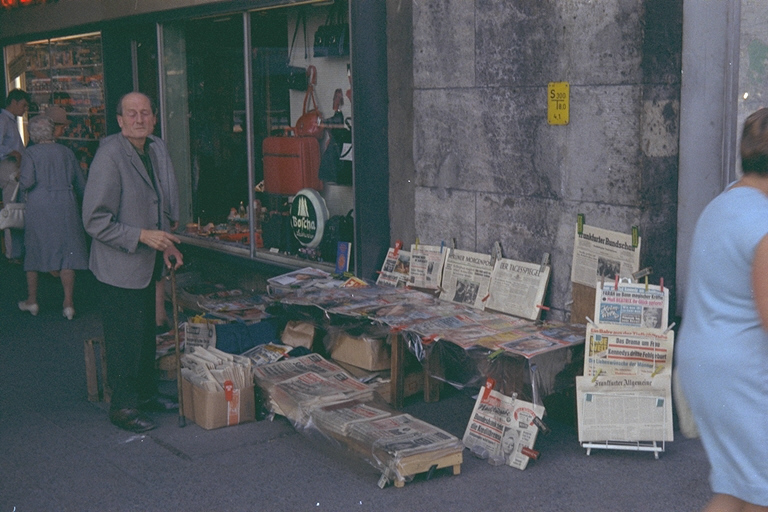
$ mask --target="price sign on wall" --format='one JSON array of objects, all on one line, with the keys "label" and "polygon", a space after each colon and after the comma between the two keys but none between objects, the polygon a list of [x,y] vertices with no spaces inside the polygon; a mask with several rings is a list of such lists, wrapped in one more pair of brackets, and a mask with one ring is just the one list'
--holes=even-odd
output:
[{"label": "price sign on wall", "polygon": [[548,85],[548,123],[552,125],[565,125],[569,123],[569,82],[550,82]]}]

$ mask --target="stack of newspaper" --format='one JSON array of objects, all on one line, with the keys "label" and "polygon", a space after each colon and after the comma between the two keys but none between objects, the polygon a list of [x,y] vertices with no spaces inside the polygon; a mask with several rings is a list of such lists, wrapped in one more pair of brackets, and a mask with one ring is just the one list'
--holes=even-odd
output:
[{"label": "stack of newspaper", "polygon": [[316,432],[348,449],[382,471],[384,481],[394,480],[396,485],[402,485],[406,478],[433,468],[453,467],[456,474],[462,461],[463,444],[460,439],[432,425],[406,414],[400,414],[383,401],[370,387],[356,380],[338,366],[314,353],[301,357],[288,359],[254,368],[255,381],[262,391],[273,413],[288,417],[298,430]]},{"label": "stack of newspaper", "polygon": [[[400,480],[434,466],[443,467],[461,463],[461,455],[464,447],[460,439],[428,423],[406,414],[400,414],[374,420],[357,422],[350,425],[348,436],[352,446],[373,459],[368,461],[380,469],[387,478]],[[451,463],[440,463],[451,458]]]},{"label": "stack of newspaper", "polygon": [[312,407],[359,397],[372,397],[372,388],[356,380],[338,366],[328,361],[318,354],[314,353],[302,357],[286,359],[275,363],[254,367],[254,376],[256,384],[261,388],[266,402],[273,413],[285,416],[292,421],[297,428],[305,428],[309,419],[308,414]]},{"label": "stack of newspaper", "polygon": [[224,391],[224,384],[228,381],[233,383],[235,389],[245,389],[253,384],[251,360],[245,357],[226,353],[212,347],[208,348],[190,346],[180,360],[182,365],[181,373],[184,378],[196,386],[209,391]]}]

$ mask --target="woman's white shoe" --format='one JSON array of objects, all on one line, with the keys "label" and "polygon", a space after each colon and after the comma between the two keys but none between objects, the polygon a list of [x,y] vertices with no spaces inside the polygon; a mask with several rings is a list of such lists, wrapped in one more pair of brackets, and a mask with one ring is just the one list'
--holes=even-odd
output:
[{"label": "woman's white shoe", "polygon": [[74,308],[72,307],[65,307],[63,310],[63,316],[67,318],[68,320],[72,320],[74,316],[75,312]]},{"label": "woman's white shoe", "polygon": [[37,303],[29,304],[28,304],[24,301],[20,301],[18,304],[19,309],[23,311],[27,311],[33,315],[33,316],[37,316],[39,312],[39,307]]}]

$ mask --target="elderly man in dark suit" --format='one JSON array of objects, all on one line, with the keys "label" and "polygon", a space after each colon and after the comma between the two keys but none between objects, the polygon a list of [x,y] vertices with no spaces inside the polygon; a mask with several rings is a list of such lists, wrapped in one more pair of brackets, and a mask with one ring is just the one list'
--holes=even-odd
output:
[{"label": "elderly man in dark suit", "polygon": [[179,267],[184,260],[176,245],[180,240],[170,232],[167,211],[170,207],[166,191],[176,188],[175,176],[165,142],[152,135],[156,121],[154,105],[146,95],[134,92],[121,97],[117,111],[117,119],[122,132],[103,139],[91,165],[83,200],[83,220],[86,231],[93,238],[89,266],[98,281],[100,295],[109,384],[112,390],[109,418],[118,427],[134,432],[144,432],[157,426],[144,412],[169,409],[173,405],[158,396],[155,372],[155,282],[161,274],[163,265]]}]

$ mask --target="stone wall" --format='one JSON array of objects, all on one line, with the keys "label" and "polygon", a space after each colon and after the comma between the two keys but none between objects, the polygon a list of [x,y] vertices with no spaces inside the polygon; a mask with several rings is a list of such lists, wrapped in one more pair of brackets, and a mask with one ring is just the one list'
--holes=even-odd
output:
[{"label": "stone wall", "polygon": [[[682,0],[430,0],[407,3],[389,0],[390,40],[405,36],[412,29],[412,68],[402,69],[403,54],[390,58],[390,85],[399,73],[402,83],[408,83],[406,74],[412,73],[412,121],[390,109],[390,134],[404,123],[412,123],[412,151],[390,138],[392,240],[438,244],[455,239],[460,249],[489,253],[495,241],[500,241],[505,257],[534,262],[550,252],[553,270],[548,301],[554,318],[566,318],[571,296],[570,273],[576,215],[584,212],[587,225],[628,233],[637,224],[643,239],[640,265],[653,267],[652,283],[663,277],[666,285],[674,290],[676,233],[680,67],[682,51]],[[570,124],[554,127],[547,122],[547,84],[561,81],[570,82]],[[406,17],[411,10],[412,27],[397,16]],[[400,90],[397,102],[407,96]]]}]

